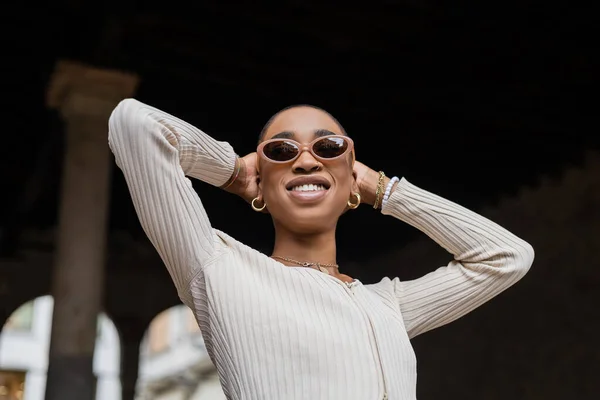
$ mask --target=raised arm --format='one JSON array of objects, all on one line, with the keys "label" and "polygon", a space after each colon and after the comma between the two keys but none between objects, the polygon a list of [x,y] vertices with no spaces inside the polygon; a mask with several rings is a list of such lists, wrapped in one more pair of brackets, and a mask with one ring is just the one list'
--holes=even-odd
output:
[{"label": "raised arm", "polygon": [[115,108],[109,120],[109,145],[115,156],[116,162],[123,172],[139,219],[145,232],[160,255],[174,282],[181,300],[189,305],[191,301],[189,285],[191,279],[219,255],[219,243],[200,200],[186,175],[220,187],[231,177],[235,164],[236,154],[228,143],[217,141],[193,126],[164,112],[133,99],[125,99]]},{"label": "raised arm", "polygon": [[418,279],[404,282],[397,278],[393,279],[393,289],[401,310],[408,334],[413,337],[458,319],[508,288],[524,276],[533,262],[534,254],[533,248],[527,243],[493,222],[461,206],[419,188],[402,179],[398,184],[381,212],[395,217],[422,231],[453,255],[454,259],[446,266],[440,268]]}]

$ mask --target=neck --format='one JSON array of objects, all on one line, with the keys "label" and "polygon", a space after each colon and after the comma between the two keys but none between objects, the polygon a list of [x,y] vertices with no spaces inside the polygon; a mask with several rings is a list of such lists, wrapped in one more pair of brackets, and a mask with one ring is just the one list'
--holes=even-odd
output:
[{"label": "neck", "polygon": [[318,233],[301,235],[294,233],[282,228],[276,229],[275,243],[272,255],[293,259],[302,262],[337,263],[336,254],[335,230]]}]

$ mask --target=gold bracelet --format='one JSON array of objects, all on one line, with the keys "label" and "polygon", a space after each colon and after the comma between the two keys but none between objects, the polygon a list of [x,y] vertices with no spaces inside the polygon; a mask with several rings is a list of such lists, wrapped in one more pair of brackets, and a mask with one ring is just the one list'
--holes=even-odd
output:
[{"label": "gold bracelet", "polygon": [[375,195],[375,199],[374,203],[373,208],[376,209],[378,208],[381,201],[381,197],[382,197],[384,191],[383,184],[385,176],[385,174],[383,171],[379,171],[379,178]]},{"label": "gold bracelet", "polygon": [[230,177],[228,181],[222,186],[221,185],[221,189],[226,189],[232,185],[235,182],[239,175],[241,168],[241,162],[239,158],[240,157],[236,157],[236,162],[234,174]]}]

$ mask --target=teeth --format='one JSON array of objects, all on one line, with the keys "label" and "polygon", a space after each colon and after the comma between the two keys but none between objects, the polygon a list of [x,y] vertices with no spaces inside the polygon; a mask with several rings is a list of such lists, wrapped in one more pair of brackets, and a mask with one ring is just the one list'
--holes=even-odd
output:
[{"label": "teeth", "polygon": [[305,184],[306,185],[301,185],[293,187],[292,190],[295,191],[319,191],[326,190],[324,186],[323,185]]}]

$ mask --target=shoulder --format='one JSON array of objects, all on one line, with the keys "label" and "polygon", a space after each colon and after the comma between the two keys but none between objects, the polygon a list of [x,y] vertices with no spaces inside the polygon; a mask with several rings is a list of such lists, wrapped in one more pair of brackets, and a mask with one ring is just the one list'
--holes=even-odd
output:
[{"label": "shoulder", "polygon": [[263,262],[270,257],[268,256],[258,250],[251,247],[239,241],[226,233],[216,229],[214,229],[216,244],[220,249],[220,254],[228,254],[237,258],[241,258],[245,264],[251,264],[257,262]]},{"label": "shoulder", "polygon": [[388,299],[395,297],[395,293],[394,289],[395,283],[398,279],[398,278],[393,279],[393,280],[388,277],[385,277],[376,283],[370,284],[365,285],[365,288],[376,295],[381,298]]},{"label": "shoulder", "polygon": [[395,315],[401,314],[397,294],[396,296],[395,285],[399,280],[398,278],[390,279],[389,277],[385,277],[378,282],[377,283],[365,285],[365,288],[371,293],[388,309]]}]

